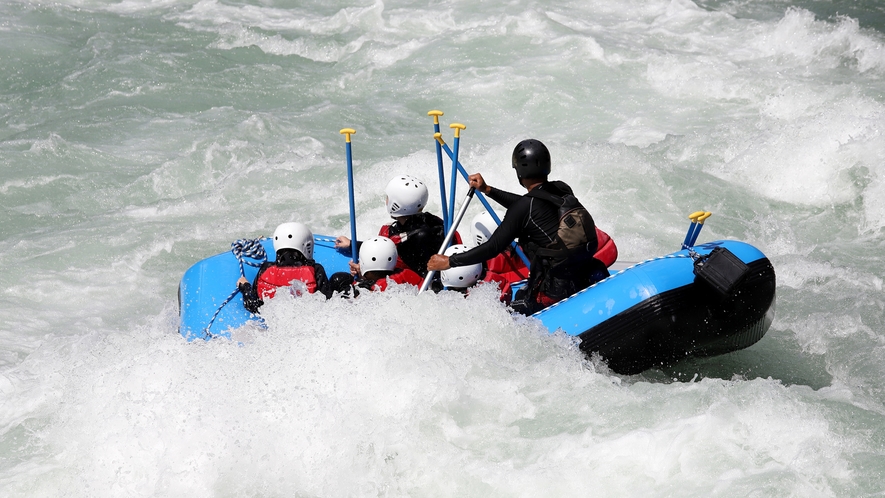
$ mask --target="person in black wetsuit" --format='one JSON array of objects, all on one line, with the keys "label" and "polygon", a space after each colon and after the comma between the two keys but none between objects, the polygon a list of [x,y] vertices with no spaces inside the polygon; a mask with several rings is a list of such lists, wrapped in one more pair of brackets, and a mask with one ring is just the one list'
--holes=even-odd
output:
[{"label": "person in black wetsuit", "polygon": [[257,314],[265,299],[272,298],[278,288],[290,286],[296,281],[303,285],[303,290],[309,293],[319,292],[328,299],[333,295],[333,289],[323,266],[312,259],[314,238],[312,232],[303,224],[294,222],[280,224],[273,234],[273,243],[276,256],[275,262],[265,261],[259,269],[253,283],[249,283],[244,276],[237,281],[237,286],[243,297],[244,306],[249,312]]},{"label": "person in black wetsuit", "polygon": [[[426,264],[429,258],[439,250],[445,238],[444,225],[442,219],[430,213],[424,212],[429,195],[427,187],[420,179],[407,175],[402,175],[391,179],[385,190],[387,211],[394,221],[380,228],[378,235],[391,239],[396,245],[398,257],[397,268],[410,269],[423,278],[428,274]],[[339,249],[349,249],[352,242],[348,237],[338,236],[334,246]],[[360,274],[358,265],[351,263],[351,274],[356,275]],[[456,236],[456,241],[461,239]]]},{"label": "person in black wetsuit", "polygon": [[531,260],[529,280],[511,305],[512,309],[524,314],[531,314],[571,295],[608,276],[606,265],[592,256],[598,246],[593,219],[588,215],[584,224],[588,250],[574,251],[566,254],[560,250],[562,242],[558,236],[560,221],[560,206],[549,199],[563,199],[573,195],[572,189],[563,181],[548,181],[551,165],[549,150],[540,141],[529,139],[518,143],[512,155],[512,165],[522,186],[529,192],[524,195],[518,195],[497,189],[486,184],[480,173],[469,176],[470,185],[505,207],[507,211],[500,225],[486,242],[466,252],[449,256],[433,255],[426,267],[434,272],[485,261],[505,250],[516,237]]}]

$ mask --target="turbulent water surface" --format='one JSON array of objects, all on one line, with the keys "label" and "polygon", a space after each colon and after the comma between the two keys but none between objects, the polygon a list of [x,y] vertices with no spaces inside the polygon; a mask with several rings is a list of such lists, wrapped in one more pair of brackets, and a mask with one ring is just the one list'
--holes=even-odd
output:
[{"label": "turbulent water surface", "polygon": [[[880,496],[885,494],[885,303],[882,260],[885,244],[885,7],[875,0],[512,0],[507,2],[222,0],[10,0],[0,3],[0,400],[0,495],[21,496]],[[461,163],[503,189],[518,191],[508,158],[517,140],[542,139],[553,153],[554,177],[568,181],[629,262],[677,250],[693,210],[713,211],[699,241],[730,237],[756,245],[772,260],[778,276],[776,320],[764,339],[744,351],[627,376],[615,374],[533,320],[512,318],[491,293],[420,295],[404,288],[351,301],[279,298],[265,306],[268,329],[240,329],[240,341],[187,342],[178,334],[177,287],[183,272],[198,260],[226,251],[233,240],[267,235],[282,221],[301,220],[323,235],[350,234],[343,128],[352,126],[358,234],[371,237],[387,219],[381,191],[392,175],[409,172],[431,183],[431,211],[439,212],[430,109],[443,109],[443,136],[452,144],[451,122],[466,124],[460,143]]]}]

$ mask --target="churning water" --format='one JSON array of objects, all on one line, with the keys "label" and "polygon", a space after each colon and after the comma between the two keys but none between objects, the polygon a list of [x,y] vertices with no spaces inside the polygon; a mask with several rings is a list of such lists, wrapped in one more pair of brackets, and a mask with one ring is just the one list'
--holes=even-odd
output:
[{"label": "churning water", "polygon": [[[0,495],[23,496],[881,496],[885,493],[885,297],[882,286],[885,233],[885,9],[875,0],[591,0],[477,2],[435,1],[6,0],[0,4],[0,423]],[[439,213],[430,109],[443,109],[443,136],[452,144],[451,122],[466,124],[460,143],[462,164],[502,189],[519,190],[508,163],[512,146],[524,137],[544,140],[553,154],[554,177],[570,182],[599,225],[616,239],[623,259],[637,261],[678,249],[693,210],[713,211],[699,242],[729,237],[753,243],[770,257],[778,274],[777,316],[767,336],[747,350],[629,376],[616,375],[531,319],[512,319],[491,293],[422,295],[402,289],[357,300],[278,299],[266,305],[267,330],[240,329],[241,342],[185,342],[177,332],[177,283],[194,262],[227,250],[232,240],[268,235],[282,221],[301,220],[323,235],[350,234],[342,127],[352,127],[358,234],[368,238],[387,220],[381,190],[392,175],[409,172],[431,183],[431,211]]]}]

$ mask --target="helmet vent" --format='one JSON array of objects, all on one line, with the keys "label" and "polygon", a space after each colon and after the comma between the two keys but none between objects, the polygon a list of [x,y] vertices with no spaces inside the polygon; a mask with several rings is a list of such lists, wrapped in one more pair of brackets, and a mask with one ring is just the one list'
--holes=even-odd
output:
[{"label": "helmet vent", "polygon": [[399,204],[394,202],[394,203],[391,204],[391,211],[393,211],[394,212],[399,210],[400,208]]}]

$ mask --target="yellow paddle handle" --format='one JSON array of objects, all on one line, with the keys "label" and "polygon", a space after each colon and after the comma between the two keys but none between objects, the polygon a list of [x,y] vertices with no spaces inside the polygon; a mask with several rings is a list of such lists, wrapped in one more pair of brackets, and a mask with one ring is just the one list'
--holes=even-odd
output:
[{"label": "yellow paddle handle", "polygon": [[698,211],[689,215],[689,219],[695,222],[702,224],[708,218],[712,215],[712,212]]},{"label": "yellow paddle handle", "polygon": [[454,129],[454,137],[459,139],[460,135],[460,131],[466,129],[466,125],[459,123],[453,123],[448,126],[453,129]]},{"label": "yellow paddle handle", "polygon": [[351,141],[351,135],[356,133],[356,130],[351,128],[342,128],[339,133],[345,135],[345,139],[346,143],[350,143]]},{"label": "yellow paddle handle", "polygon": [[439,117],[443,115],[443,111],[437,110],[432,110],[427,113],[429,116],[433,116],[434,120],[434,124],[437,125],[439,124]]}]

